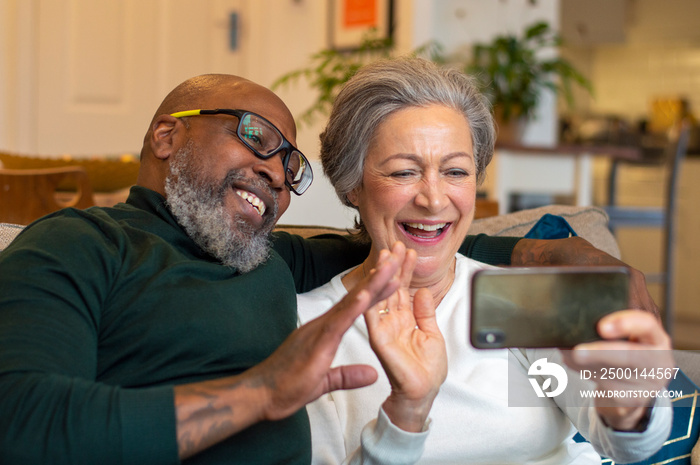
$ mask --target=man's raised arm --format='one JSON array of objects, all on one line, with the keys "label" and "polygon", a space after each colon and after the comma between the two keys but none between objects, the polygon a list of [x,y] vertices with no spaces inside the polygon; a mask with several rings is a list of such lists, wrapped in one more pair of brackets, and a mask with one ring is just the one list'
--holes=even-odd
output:
[{"label": "man's raised arm", "polygon": [[647,290],[645,277],[643,273],[618,259],[598,249],[581,237],[572,237],[564,239],[547,240],[531,239],[520,239],[513,249],[511,259],[511,266],[623,266],[628,268],[630,272],[630,285],[629,304],[630,308],[641,309],[650,312],[659,318],[659,310]]},{"label": "man's raised arm", "polygon": [[218,379],[176,386],[174,390],[177,422],[177,439],[180,458],[185,459],[229,437],[260,421],[281,419],[291,415],[324,393],[339,389],[350,389],[365,386],[375,381],[378,375],[372,367],[362,365],[330,367],[343,335],[357,317],[377,302],[388,297],[400,286],[397,274],[403,264],[406,254],[405,246],[398,242],[390,253],[383,251],[377,268],[327,313],[299,328],[266,360],[239,375]]}]

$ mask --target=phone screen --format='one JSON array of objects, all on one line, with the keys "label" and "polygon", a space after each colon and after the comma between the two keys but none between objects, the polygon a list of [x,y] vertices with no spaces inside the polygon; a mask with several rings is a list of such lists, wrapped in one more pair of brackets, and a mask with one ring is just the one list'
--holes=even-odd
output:
[{"label": "phone screen", "polygon": [[480,270],[472,277],[470,332],[471,344],[477,348],[493,348],[516,347],[524,348],[547,347],[572,347],[577,344],[600,339],[596,330],[597,321],[606,314],[627,308],[628,300],[629,272],[625,267],[551,267],[547,268],[511,268],[492,270]]}]

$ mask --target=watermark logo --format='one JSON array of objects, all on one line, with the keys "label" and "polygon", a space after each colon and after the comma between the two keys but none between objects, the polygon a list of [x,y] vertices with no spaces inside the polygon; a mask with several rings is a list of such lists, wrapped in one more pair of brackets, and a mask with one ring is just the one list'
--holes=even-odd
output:
[{"label": "watermark logo", "polygon": [[[608,407],[618,407],[623,404],[650,402],[657,398],[670,399],[656,405],[669,406],[679,400],[684,402],[689,396],[681,370],[672,364],[673,352],[669,350],[596,350],[596,364],[584,369],[572,369],[563,362],[572,355],[570,350],[532,349],[534,350],[508,350],[508,407],[541,407],[548,404],[551,408],[570,407],[588,407],[592,405]],[[694,396],[695,390],[690,390],[690,396]],[[622,360],[625,366],[619,366]]]},{"label": "watermark logo", "polygon": [[[563,367],[556,363],[547,361],[547,358],[542,358],[535,361],[530,367],[528,371],[529,381],[538,397],[555,397],[561,394],[565,390],[568,383],[568,377],[566,372]],[[552,390],[552,378],[556,379],[556,389]],[[542,385],[540,385],[537,377],[543,377]]]}]

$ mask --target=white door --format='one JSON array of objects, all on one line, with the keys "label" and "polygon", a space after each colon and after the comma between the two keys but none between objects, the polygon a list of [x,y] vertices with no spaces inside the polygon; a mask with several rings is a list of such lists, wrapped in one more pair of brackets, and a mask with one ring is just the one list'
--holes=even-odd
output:
[{"label": "white door", "polygon": [[36,90],[33,152],[45,155],[67,153],[78,156],[138,153],[143,136],[154,111],[167,92],[184,79],[203,73],[218,72],[245,74],[245,40],[239,40],[237,50],[230,49],[229,18],[233,12],[244,18],[244,0],[35,0],[34,27],[36,42]]}]

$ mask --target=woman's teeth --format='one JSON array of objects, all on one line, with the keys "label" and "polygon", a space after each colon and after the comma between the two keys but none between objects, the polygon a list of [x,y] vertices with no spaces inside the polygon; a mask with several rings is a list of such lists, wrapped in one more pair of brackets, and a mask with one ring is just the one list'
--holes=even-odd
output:
[{"label": "woman's teeth", "polygon": [[266,210],[266,207],[263,201],[253,194],[249,192],[240,190],[235,190],[236,194],[242,198],[250,203],[257,211],[260,216],[263,216]]},{"label": "woman's teeth", "polygon": [[447,224],[448,223],[442,223],[429,225],[420,223],[403,223],[404,230],[409,234],[417,237],[424,238],[434,238],[440,236]]},{"label": "woman's teeth", "polygon": [[419,223],[404,223],[404,225],[411,228],[420,229],[426,231],[433,231],[444,228],[445,227],[447,223],[441,223],[432,225],[428,225]]}]

